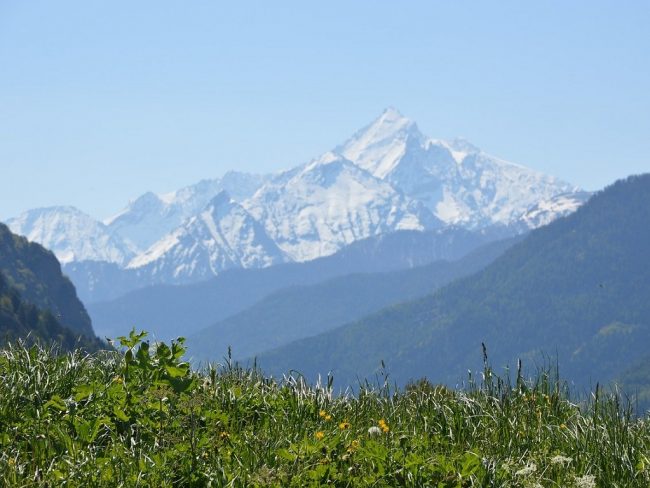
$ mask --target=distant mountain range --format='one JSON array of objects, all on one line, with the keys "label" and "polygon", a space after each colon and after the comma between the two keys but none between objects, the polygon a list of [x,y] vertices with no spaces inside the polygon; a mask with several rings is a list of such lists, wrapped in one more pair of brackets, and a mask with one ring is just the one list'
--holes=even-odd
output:
[{"label": "distant mountain range", "polygon": [[262,268],[289,261],[285,254],[268,235],[262,225],[247,211],[224,191],[214,197],[200,213],[190,218],[181,226],[153,245],[145,252],[131,261],[126,269],[134,269],[146,276],[158,276],[161,282],[171,282],[195,281],[212,277],[230,268]]},{"label": "distant mountain range", "polygon": [[27,237],[30,241],[39,243],[56,254],[59,261],[63,264],[82,261],[108,262],[124,267],[138,252],[137,247],[130,243],[101,222],[95,221],[92,217],[73,207],[67,206],[58,207],[40,208],[27,211],[18,217],[8,220],[7,224],[14,233]]},{"label": "distant mountain range", "polygon": [[107,299],[111,295],[97,291],[115,283],[122,291],[157,284],[179,284],[204,280],[231,268],[261,268],[285,262],[303,262],[336,253],[356,241],[401,230],[429,231],[452,225],[472,230],[500,228],[499,234],[515,234],[549,222],[578,208],[589,196],[569,184],[524,167],[495,158],[463,140],[442,141],[425,137],[413,122],[390,107],[381,116],[332,151],[309,162],[274,175],[253,175],[231,172],[218,179],[204,181],[165,195],[145,194],[129,204],[123,211],[101,223],[70,207],[37,208],[7,222],[12,230],[53,249],[77,284],[81,296],[95,300]]},{"label": "distant mountain range", "polygon": [[186,345],[194,362],[205,362],[222,358],[230,348],[234,359],[245,359],[299,339],[319,334],[345,324],[388,306],[430,294],[441,286],[482,269],[523,237],[518,236],[485,244],[467,255],[455,261],[444,260],[421,266],[395,271],[347,274],[315,284],[290,286],[268,295],[252,306],[188,337]]},{"label": "distant mountain range", "polygon": [[[158,285],[133,289],[125,293],[116,293],[120,282],[107,280],[111,285],[97,291],[103,294],[113,293],[113,298],[87,305],[96,329],[101,336],[115,337],[129,331],[134,326],[148,330],[158,339],[165,340],[182,335],[187,336],[254,305],[258,301],[273,293],[288,287],[311,285],[353,273],[379,273],[413,268],[442,260],[457,260],[487,243],[501,237],[495,230],[469,231],[462,228],[451,227],[435,231],[399,231],[357,241],[332,255],[301,263],[290,263],[258,269],[237,268],[226,270],[210,280],[184,285]],[[108,278],[115,269],[106,269]],[[78,274],[77,281],[85,279]]]},{"label": "distant mountain range", "polygon": [[265,371],[280,374],[295,369],[310,378],[333,371],[337,385],[356,384],[356,378],[374,378],[384,360],[391,380],[401,384],[425,376],[434,383],[456,384],[464,379],[468,368],[476,370],[481,367],[481,342],[486,344],[491,362],[499,373],[507,364],[513,369],[520,358],[530,369],[549,360],[560,364],[560,374],[580,388],[621,377],[630,385],[639,385],[639,378],[628,369],[639,361],[647,372],[650,331],[650,173],[620,181],[598,193],[574,213],[533,231],[521,242],[513,246],[482,271],[452,283],[429,296],[391,307],[330,331],[258,355],[259,364]]},{"label": "distant mountain range", "polygon": [[559,194],[577,190],[574,186],[538,172],[488,155],[467,141],[460,139],[445,141],[428,138],[419,131],[416,123],[403,116],[395,108],[389,108],[382,115],[335,150],[339,153],[376,177],[388,182],[413,199],[422,202],[439,219],[447,224],[462,225],[471,228],[480,228],[495,224],[508,225],[516,223],[528,209]]},{"label": "distant mountain range", "polygon": [[[187,219],[196,215],[202,211],[218,193],[224,191],[240,202],[250,197],[265,182],[268,177],[231,171],[227,173],[221,178],[209,180],[203,180],[195,184],[170,193],[159,195],[150,192],[146,193],[127,205],[125,209],[104,222],[110,231],[133,243],[139,250],[145,250],[167,235],[175,230]],[[91,259],[86,256],[81,259]]]}]

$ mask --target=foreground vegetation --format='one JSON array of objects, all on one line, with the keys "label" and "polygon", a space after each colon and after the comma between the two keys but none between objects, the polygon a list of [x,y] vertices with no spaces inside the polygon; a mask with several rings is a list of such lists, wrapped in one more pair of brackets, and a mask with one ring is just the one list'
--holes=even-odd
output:
[{"label": "foreground vegetation", "polygon": [[487,366],[482,381],[460,392],[418,381],[402,392],[393,392],[386,384],[377,389],[365,384],[355,396],[333,395],[331,378],[323,385],[309,386],[299,379],[288,378],[278,382],[266,378],[254,369],[242,369],[230,363],[196,374],[183,361],[182,341],[151,346],[135,333],[121,339],[122,353],[107,351],[87,355],[77,352],[61,355],[40,347],[9,346],[0,353],[0,484],[4,486],[286,486],[428,486],[451,487],[478,486],[646,487],[650,485],[650,429],[647,420],[634,418],[617,397],[596,392],[587,406],[571,404],[561,384],[543,371],[534,382],[516,378],[511,382],[496,378]]}]

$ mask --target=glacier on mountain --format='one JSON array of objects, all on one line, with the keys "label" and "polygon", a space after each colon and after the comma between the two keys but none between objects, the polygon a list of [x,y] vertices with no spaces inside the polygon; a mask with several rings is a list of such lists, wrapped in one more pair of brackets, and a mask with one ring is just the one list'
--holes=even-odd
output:
[{"label": "glacier on mountain", "polygon": [[391,185],[374,176],[336,153],[330,152],[304,165],[282,174],[266,183],[248,200],[242,203],[258,221],[262,222],[271,238],[295,261],[305,261],[332,254],[348,244],[360,239],[397,230],[428,230],[442,225],[426,209],[409,199]]},{"label": "glacier on mountain", "polygon": [[152,281],[180,283],[196,281],[215,275],[224,270],[235,267],[250,268],[258,268],[286,262],[287,258],[272,239],[266,233],[263,227],[240,205],[231,198],[226,192],[222,191],[215,196],[203,210],[157,242],[144,252],[137,256],[128,264],[127,269],[135,269],[152,277]]},{"label": "glacier on mountain", "polygon": [[31,241],[37,242],[52,251],[63,264],[75,261],[102,261],[124,265],[136,254],[137,249],[130,243],[101,223],[76,208],[69,206],[55,206],[28,210],[15,218],[9,219],[6,223],[14,233],[25,236]]},{"label": "glacier on mountain", "polygon": [[485,153],[467,141],[460,139],[446,141],[428,138],[421,133],[416,123],[403,116],[395,108],[389,108],[372,123],[355,134],[335,150],[342,155],[379,178],[389,182],[412,198],[423,203],[443,222],[473,228],[514,224],[528,208],[537,203],[559,194],[574,192],[579,190],[568,183],[517,164],[505,161]]},{"label": "glacier on mountain", "polygon": [[221,178],[201,181],[195,184],[170,193],[157,195],[149,191],[127,205],[128,206],[116,215],[109,218],[104,222],[109,228],[137,245],[140,250],[145,250],[167,234],[173,231],[187,219],[199,212],[221,191],[227,191],[229,195],[237,201],[241,201],[252,195],[265,181],[266,176],[229,171]]},{"label": "glacier on mountain", "polygon": [[[116,215],[101,223],[70,207],[33,210],[9,222],[12,230],[51,248],[64,263],[91,261],[113,263],[143,283],[186,282],[208,278],[232,267],[264,267],[287,261],[305,261],[332,254],[355,241],[400,230],[426,230],[452,226],[475,230],[500,228],[499,234],[513,234],[545,224],[576,209],[590,195],[558,179],[490,155],[463,139],[441,140],[425,136],[415,123],[390,107],[376,119],[333,150],[311,161],[273,175],[253,175],[234,171],[166,194],[145,193]],[[87,273],[94,273],[90,264]]]}]

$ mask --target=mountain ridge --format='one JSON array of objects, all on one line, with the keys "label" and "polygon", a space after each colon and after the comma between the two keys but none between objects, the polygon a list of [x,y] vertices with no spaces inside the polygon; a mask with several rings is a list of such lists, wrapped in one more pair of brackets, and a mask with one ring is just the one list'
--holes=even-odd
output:
[{"label": "mountain ridge", "polygon": [[[475,230],[493,228],[509,229],[511,236],[575,210],[585,199],[576,194],[576,188],[553,177],[489,155],[463,139],[439,140],[423,135],[414,121],[405,117],[396,108],[388,108],[376,119],[329,152],[308,162],[276,174],[263,175],[229,172],[220,178],[205,180],[166,194],[145,193],[104,223],[85,224],[86,231],[74,232],[75,226],[71,224],[55,232],[43,233],[60,216],[54,215],[29,228],[23,227],[20,232],[38,237],[53,249],[75,276],[82,277],[76,283],[82,296],[96,295],[96,290],[109,284],[100,282],[113,277],[126,288],[164,282],[169,284],[207,279],[232,266],[254,267],[269,265],[266,259],[224,259],[227,254],[218,238],[178,240],[193,233],[187,228],[193,218],[195,224],[219,191],[225,190],[262,226],[271,240],[292,261],[305,261],[333,254],[353,242],[375,235],[406,229],[428,230],[445,226],[460,226]],[[102,244],[112,238],[119,240],[120,256]],[[243,237],[241,250],[231,252],[230,256],[251,254]],[[107,237],[102,242],[90,228],[100,229]],[[149,265],[153,249],[157,249],[155,265]],[[567,195],[564,205],[555,200],[558,195]],[[85,252],[71,252],[73,242]],[[67,242],[66,247],[56,246],[59,241]],[[283,261],[273,258],[271,264]],[[121,267],[134,272],[121,272]]]},{"label": "mountain ridge", "polygon": [[[327,279],[356,272],[363,273],[399,270],[428,264],[441,259],[453,260],[458,259],[484,244],[508,236],[497,233],[473,232],[463,229],[448,228],[430,232],[402,231],[378,236],[355,242],[335,254],[303,263],[289,263],[258,269],[230,269],[206,281],[181,285],[157,285],[136,289],[107,301],[89,302],[88,309],[98,331],[103,335],[115,336],[124,334],[135,324],[150,331],[163,339],[176,337],[180,330],[185,335],[202,328],[252,305],[265,296],[287,286],[314,284]],[[115,276],[109,270],[107,279],[113,283],[117,283],[120,275]],[[85,273],[83,269],[76,269],[77,274]],[[89,278],[77,275],[77,280]]]},{"label": "mountain ridge", "polygon": [[[259,365],[277,374],[297,369],[310,378],[332,371],[343,383],[354,382],[356,377],[374,377],[381,360],[385,361],[393,380],[402,383],[426,375],[431,381],[452,384],[461,379],[467,369],[480,369],[481,343],[487,344],[492,362],[498,369],[507,364],[513,366],[519,357],[528,365],[543,360],[542,353],[556,355],[565,376],[584,386],[590,382],[611,380],[633,362],[646,354],[644,345],[650,338],[650,289],[647,277],[650,272],[650,258],[646,251],[650,241],[650,173],[619,181],[594,196],[574,213],[535,230],[482,271],[453,283],[422,299],[398,305],[315,337],[301,340],[258,357]],[[610,357],[606,351],[625,351]]]},{"label": "mountain ridge", "polygon": [[522,237],[518,236],[485,244],[455,261],[437,261],[424,265],[400,270],[375,273],[354,273],[332,278],[315,284],[290,286],[271,293],[252,306],[187,337],[188,355],[192,357],[194,362],[201,360],[207,361],[221,359],[229,349],[235,359],[246,359],[278,346],[304,337],[313,336],[362,317],[387,306],[426,295],[445,284],[474,272],[488,264]]}]

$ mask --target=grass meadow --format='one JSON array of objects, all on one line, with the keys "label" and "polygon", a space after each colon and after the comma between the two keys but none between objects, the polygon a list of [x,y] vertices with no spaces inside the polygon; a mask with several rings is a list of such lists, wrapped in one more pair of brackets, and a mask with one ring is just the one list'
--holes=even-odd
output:
[{"label": "grass meadow", "polygon": [[317,385],[308,385],[298,377],[271,380],[254,368],[242,368],[229,361],[195,372],[183,360],[183,340],[151,346],[140,333],[119,339],[120,352],[108,351],[87,355],[80,351],[60,355],[56,349],[13,344],[0,351],[0,485],[25,487],[84,486],[129,487],[208,486],[221,487],[304,486],[561,487],[650,487],[650,428],[647,419],[635,416],[618,395],[597,390],[585,401],[574,403],[563,383],[545,370],[527,381],[519,375],[511,380],[496,377],[487,364],[482,376],[459,391],[417,380],[401,391],[390,387],[388,380],[379,385],[361,384],[355,394],[336,394],[330,377]]}]

